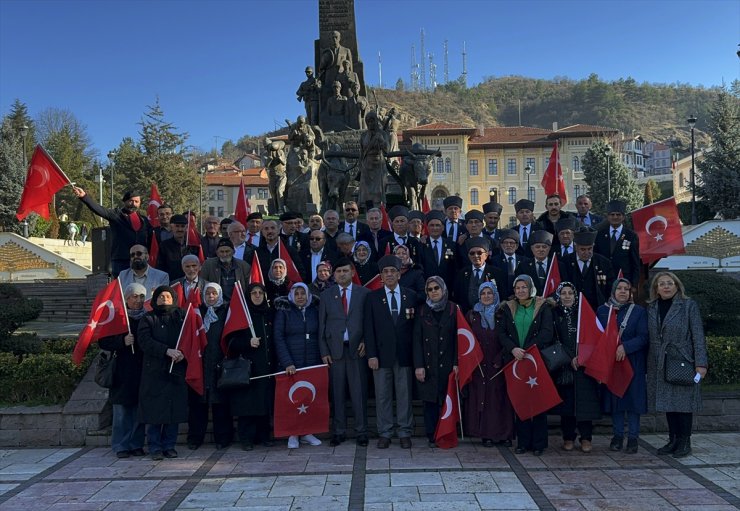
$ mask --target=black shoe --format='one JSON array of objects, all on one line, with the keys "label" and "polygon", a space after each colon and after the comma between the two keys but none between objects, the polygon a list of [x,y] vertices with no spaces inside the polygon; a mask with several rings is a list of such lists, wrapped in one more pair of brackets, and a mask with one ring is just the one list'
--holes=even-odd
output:
[{"label": "black shoe", "polygon": [[402,449],[410,449],[412,446],[412,441],[410,437],[401,437],[399,441]]},{"label": "black shoe", "polygon": [[128,450],[124,450],[116,453],[117,458],[122,459],[128,458],[130,457],[130,453]]},{"label": "black shoe", "polygon": [[681,458],[686,456],[690,454],[692,450],[690,442],[690,437],[683,437],[678,439],[676,447],[672,454],[673,458]]},{"label": "black shoe", "polygon": [[330,446],[335,447],[340,445],[346,440],[346,436],[344,435],[334,435],[330,441]]},{"label": "black shoe", "polygon": [[629,454],[633,454],[637,453],[638,449],[638,439],[636,438],[628,438],[627,445],[625,451],[625,452]]},{"label": "black shoe", "polygon": [[493,440],[489,439],[483,439],[482,442],[483,447],[491,448],[494,447],[494,443]]},{"label": "black shoe", "polygon": [[252,451],[254,448],[253,444],[250,442],[243,442],[242,445],[242,450],[245,451]]},{"label": "black shoe", "polygon": [[367,436],[365,435],[359,435],[356,440],[356,444],[359,446],[364,447],[368,446],[369,441]]},{"label": "black shoe", "polygon": [[272,447],[275,445],[273,441],[271,440],[265,440],[261,443],[263,447],[268,447],[266,448]]},{"label": "black shoe", "polygon": [[523,454],[527,452],[527,449],[523,447],[518,447],[515,449],[515,453],[518,454]]},{"label": "black shoe", "polygon": [[202,445],[201,443],[193,442],[188,442],[187,447],[188,445],[188,449],[192,450],[196,450]]},{"label": "black shoe", "polygon": [[613,436],[611,440],[610,445],[609,447],[610,451],[621,451],[621,450],[623,446],[623,437]]},{"label": "black shoe", "polygon": [[677,449],[678,439],[675,437],[671,436],[668,443],[662,447],[657,450],[657,454],[662,455],[672,454]]},{"label": "black shoe", "polygon": [[144,452],[143,448],[136,448],[138,449],[131,450],[130,453],[132,456],[137,457],[141,457],[145,455],[145,450]]},{"label": "black shoe", "polygon": [[174,449],[168,449],[163,452],[163,456],[167,458],[177,458],[178,456],[178,454],[176,450]]},{"label": "black shoe", "polygon": [[500,445],[504,447],[511,447],[512,445],[512,441],[510,440],[504,440],[498,443]]},{"label": "black shoe", "polygon": [[158,461],[163,460],[163,453],[160,451],[155,452],[151,453],[151,459],[154,461]]},{"label": "black shoe", "polygon": [[226,443],[217,443],[216,445],[216,449],[219,450],[225,449],[229,447],[230,446],[230,442]]},{"label": "black shoe", "polygon": [[438,447],[435,441],[433,440],[428,440],[428,447],[431,448],[436,448]]},{"label": "black shoe", "polygon": [[544,451],[543,449],[536,449],[532,451],[532,454],[535,456],[542,456]]}]

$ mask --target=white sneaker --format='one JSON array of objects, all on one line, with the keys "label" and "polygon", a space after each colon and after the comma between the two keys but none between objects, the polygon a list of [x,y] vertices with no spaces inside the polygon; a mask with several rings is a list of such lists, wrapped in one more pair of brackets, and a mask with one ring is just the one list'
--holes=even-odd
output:
[{"label": "white sneaker", "polygon": [[301,442],[306,443],[313,446],[317,446],[321,445],[322,442],[312,434],[310,434],[301,437]]},{"label": "white sneaker", "polygon": [[295,449],[299,448],[299,440],[298,436],[290,436],[288,442],[288,448],[291,449]]}]

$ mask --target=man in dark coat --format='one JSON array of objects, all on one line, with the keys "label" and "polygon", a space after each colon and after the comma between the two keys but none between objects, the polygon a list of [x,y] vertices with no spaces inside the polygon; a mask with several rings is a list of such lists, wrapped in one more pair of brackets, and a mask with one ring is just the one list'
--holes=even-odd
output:
[{"label": "man in dark coat", "polygon": [[543,228],[541,224],[534,221],[534,202],[526,199],[521,199],[515,203],[516,216],[519,223],[514,229],[519,234],[519,247],[516,252],[521,256],[532,257],[531,250],[529,246],[529,238],[533,232]]},{"label": "man in dark coat", "polygon": [[560,244],[557,235],[557,230],[556,226],[557,222],[565,218],[572,216],[572,214],[562,210],[561,197],[557,194],[553,194],[546,197],[546,211],[537,218],[537,222],[540,223],[545,230],[553,235],[552,246],[553,251],[557,253]]},{"label": "man in dark coat", "polygon": [[[498,290],[503,290],[506,285],[506,274],[499,268],[487,263],[488,253],[488,242],[481,238],[474,238],[465,242],[468,250],[468,263],[459,270],[454,280],[453,299],[460,307],[464,314],[478,301],[478,291],[481,283],[487,281],[495,281]],[[499,291],[503,296],[507,296],[504,291]]]},{"label": "man in dark coat", "polygon": [[111,232],[111,259],[112,277],[117,277],[120,272],[130,267],[129,248],[134,245],[150,246],[152,228],[146,216],[139,213],[138,210],[141,204],[141,198],[139,194],[132,191],[125,192],[122,198],[123,208],[107,209],[100,205],[80,187],[73,186],[73,192],[92,212],[109,221]]},{"label": "man in dark coat", "polygon": [[172,238],[166,240],[160,245],[157,260],[157,268],[162,271],[166,272],[169,276],[171,281],[178,279],[184,276],[182,268],[182,258],[188,254],[199,255],[199,246],[186,246],[186,237],[188,226],[188,219],[183,215],[174,215],[171,220],[171,226],[173,234]]},{"label": "man in dark coat", "polygon": [[610,259],[616,275],[621,269],[623,275],[635,289],[639,283],[641,263],[639,253],[639,238],[635,232],[624,225],[626,209],[626,203],[621,200],[611,200],[607,206],[607,217],[608,223],[598,230],[594,248],[595,252]]},{"label": "man in dark coat", "polygon": [[488,247],[487,249],[489,256],[493,253],[494,244],[490,237],[483,235],[484,219],[484,214],[477,210],[471,210],[466,213],[465,222],[467,233],[463,234],[458,237],[458,261],[466,261],[467,257],[467,249],[465,242],[470,239],[477,238],[484,239]]},{"label": "man in dark coat", "polygon": [[459,236],[467,232],[464,223],[460,218],[462,211],[462,198],[458,196],[448,196],[443,201],[443,205],[446,217],[444,236],[454,242],[457,242]]},{"label": "man in dark coat", "polygon": [[308,240],[309,242],[305,250],[300,253],[301,263],[303,267],[303,278],[305,283],[311,283],[317,278],[316,267],[320,262],[327,261],[334,267],[334,261],[338,258],[337,253],[326,246],[326,237],[324,232],[320,230],[313,230],[309,233]]},{"label": "man in dark coat", "polygon": [[163,241],[172,238],[173,234],[171,227],[171,219],[173,215],[173,211],[171,206],[167,204],[161,204],[157,209],[157,217],[159,224],[158,226],[153,228],[153,234],[156,238],[159,245],[161,245]]},{"label": "man in dark coat", "polygon": [[370,258],[373,261],[377,261],[380,257],[378,254],[380,240],[392,234],[391,232],[382,228],[382,213],[379,208],[372,208],[367,211],[366,218],[368,225],[368,231],[362,233],[357,237],[357,241],[365,241],[369,244],[371,253]]},{"label": "man in dark coat", "polygon": [[219,219],[214,216],[209,216],[204,219],[205,234],[201,236],[201,244],[205,258],[215,257],[218,241],[221,239],[219,233]]},{"label": "man in dark coat", "polygon": [[292,249],[296,252],[300,253],[308,243],[307,235],[298,230],[298,224],[300,223],[299,214],[294,212],[285,212],[280,217],[281,226],[280,237],[286,246]]},{"label": "man in dark coat", "polygon": [[378,263],[384,286],[370,293],[366,298],[364,316],[364,332],[369,368],[373,371],[376,399],[377,428],[379,436],[377,447],[381,449],[389,448],[394,425],[392,404],[395,390],[398,432],[401,447],[405,449],[411,448],[411,437],[413,430],[413,422],[411,386],[412,382],[412,343],[416,298],[414,292],[399,286],[401,262],[398,257],[390,255],[381,258]]},{"label": "man in dark coat", "polygon": [[555,253],[560,261],[567,255],[575,252],[575,246],[573,242],[574,235],[579,229],[578,221],[572,216],[563,218],[556,223],[556,230],[559,243],[557,251],[553,250],[552,252]]},{"label": "man in dark coat", "polygon": [[577,197],[576,202],[577,216],[576,214],[577,219],[582,226],[590,227],[594,229],[598,228],[599,224],[605,219],[602,216],[591,213],[592,203],[591,199],[588,195],[584,194]]},{"label": "man in dark coat", "polygon": [[530,258],[521,255],[518,249],[520,237],[517,231],[510,229],[501,230],[500,239],[500,244],[501,252],[490,260],[490,264],[498,269],[504,277],[504,286],[499,288],[499,292],[502,300],[510,297],[513,293],[513,284],[515,279],[519,274],[523,273],[523,269]]},{"label": "man in dark coat", "polygon": [[[253,258],[258,257],[263,276],[263,282],[269,282],[269,271],[273,261],[281,256],[279,245],[280,239],[277,222],[273,220],[265,220],[262,224],[261,236],[264,241],[261,245],[252,252],[252,256],[249,260],[249,264],[253,264]],[[298,253],[292,248],[286,246],[287,251],[300,274],[304,274],[303,266]]]},{"label": "man in dark coat", "polygon": [[551,252],[551,247],[553,238],[552,234],[543,229],[533,233],[530,240],[530,244],[533,254],[533,259],[529,259],[520,265],[518,275],[525,274],[530,276],[537,289],[537,296],[543,296],[543,292],[546,284],[546,280],[552,264],[558,264],[558,260]]},{"label": "man in dark coat", "polygon": [[186,303],[190,302],[192,293],[199,294],[202,302],[202,292],[207,281],[199,276],[202,266],[197,256],[193,254],[188,254],[182,257],[181,266],[184,276],[170,282],[171,286],[179,283],[182,287]]},{"label": "man in dark coat", "polygon": [[416,261],[421,251],[421,245],[418,239],[413,238],[408,235],[408,218],[409,212],[408,208],[399,205],[394,207],[389,211],[389,215],[393,230],[392,234],[382,239],[379,245],[379,254],[384,255],[387,250],[389,254],[393,254],[393,249],[399,244],[408,246],[411,259]]},{"label": "man in dark coat", "polygon": [[582,293],[591,306],[595,310],[608,299],[614,277],[611,262],[605,257],[594,253],[594,244],[597,232],[586,228],[575,234],[574,239],[576,247],[576,252],[565,257],[561,266],[561,279],[571,282],[575,285],[578,291]]},{"label": "man in dark coat", "polygon": [[500,251],[499,245],[500,239],[500,230],[498,226],[503,207],[492,200],[483,205],[483,210],[485,222],[485,226],[483,231],[483,235],[488,237],[492,240],[493,246],[493,255]]},{"label": "man in dark coat", "polygon": [[345,217],[344,221],[340,222],[339,227],[339,232],[345,232],[351,235],[355,240],[359,240],[361,236],[369,234],[370,229],[367,224],[358,221],[359,212],[359,208],[356,202],[352,201],[346,202],[344,207]]},{"label": "man in dark coat", "polygon": [[[427,229],[429,234],[421,251],[421,257],[419,263],[423,266],[425,279],[434,275],[442,277],[447,282],[452,283],[454,277],[458,270],[458,256],[456,244],[452,241],[443,237],[445,216],[441,211],[435,210],[431,210],[426,216]],[[465,254],[465,260],[467,260],[467,254]]]},{"label": "man in dark coat", "polygon": [[238,280],[245,290],[249,281],[251,267],[249,264],[234,257],[234,248],[232,242],[228,239],[222,238],[217,249],[217,257],[209,259],[203,264],[201,271],[201,276],[203,280],[218,283],[222,288],[224,300],[230,302],[235,285]]}]

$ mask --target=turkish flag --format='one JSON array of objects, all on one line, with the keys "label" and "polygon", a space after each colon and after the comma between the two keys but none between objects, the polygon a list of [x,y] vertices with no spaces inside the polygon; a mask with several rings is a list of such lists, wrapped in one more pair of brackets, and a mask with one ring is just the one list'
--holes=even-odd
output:
[{"label": "turkish flag", "polygon": [[329,431],[328,366],[320,366],[309,369],[301,370],[290,376],[283,374],[275,376],[276,383],[274,407],[274,437],[281,437],[321,433]]},{"label": "turkish flag", "polygon": [[284,244],[284,243],[281,237],[279,240],[279,250],[278,254],[281,259],[285,260],[287,269],[287,277],[291,284],[303,281],[301,276],[288,250]]},{"label": "turkish flag", "polygon": [[561,282],[561,278],[559,268],[558,259],[555,257],[553,257],[550,264],[550,267],[547,274],[545,287],[543,291],[542,296],[546,298],[552,294],[556,291]]},{"label": "turkish flag", "polygon": [[577,331],[577,350],[578,364],[584,366],[592,355],[601,337],[604,330],[597,318],[592,308],[581,292],[579,298],[579,307]]},{"label": "turkish flag", "polygon": [[550,409],[562,401],[542,359],[539,350],[535,344],[526,350],[523,360],[514,360],[508,363],[504,368],[508,395],[515,411],[520,420],[525,421]]},{"label": "turkish flag", "polygon": [[240,185],[236,202],[234,216],[236,221],[240,222],[242,225],[247,226],[247,218],[251,211],[250,205],[248,199],[246,195],[243,179],[240,179]]},{"label": "turkish flag", "polygon": [[225,340],[228,335],[237,331],[250,329],[251,319],[248,310],[244,294],[240,283],[237,281],[234,288],[228,310],[225,320],[220,343],[223,352],[228,353],[228,345]]},{"label": "turkish flag", "polygon": [[378,274],[367,282],[364,286],[365,287],[371,290],[376,290],[382,288],[384,284],[383,283],[381,279],[380,274]]},{"label": "turkish flag", "polygon": [[151,240],[149,251],[149,258],[148,265],[156,269],[158,256],[159,247],[156,235],[153,231],[152,233]]},{"label": "turkish flag", "polygon": [[171,285],[171,287],[176,293],[177,304],[179,308],[186,308],[188,305],[184,295],[184,289],[181,283],[178,282]]},{"label": "turkish flag", "polygon": [[382,217],[381,224],[381,228],[392,232],[392,230],[390,220],[384,203],[380,203],[380,209]]},{"label": "turkish flag", "polygon": [[183,298],[185,304],[181,307],[185,308],[188,304],[192,304],[193,308],[199,313],[199,308],[202,303],[201,290],[196,286],[196,287],[190,289],[186,297]]},{"label": "turkish flag", "polygon": [[[422,211],[425,215],[431,211],[431,209],[430,205],[426,196],[424,196],[422,200]],[[423,222],[422,231],[422,235],[424,236],[428,236],[428,230],[427,226],[426,221]]]},{"label": "turkish flag", "polygon": [[358,286],[362,286],[362,283],[360,278],[359,275],[356,270],[355,270],[352,277],[352,282],[353,284]]},{"label": "turkish flag", "polygon": [[445,403],[442,409],[435,432],[435,443],[441,448],[446,449],[458,446],[457,423],[460,421],[458,399],[458,392],[454,370],[448,375],[448,383]]},{"label": "turkish flag", "polygon": [[185,379],[187,383],[194,391],[200,395],[204,395],[204,379],[202,358],[202,354],[207,344],[207,339],[201,316],[197,308],[191,305],[188,306],[184,323],[178,341],[178,348],[182,353],[187,362],[186,375]]},{"label": "turkish flag", "polygon": [[548,165],[543,175],[541,184],[544,189],[546,196],[557,194],[560,198],[562,207],[567,203],[567,193],[563,174],[559,159],[558,144],[555,142],[549,161]]},{"label": "turkish flag", "polygon": [[22,194],[16,215],[19,221],[27,217],[30,213],[35,212],[45,219],[50,220],[49,204],[53,199],[54,194],[71,182],[61,169],[41,145],[37,145],[30,161]]},{"label": "turkish flag", "polygon": [[78,366],[82,361],[90,343],[104,337],[129,333],[129,325],[123,293],[119,279],[114,279],[96,295],[88,321],[79,336],[73,352],[72,359]]},{"label": "turkish flag", "polygon": [[457,308],[457,342],[458,364],[458,378],[460,388],[464,387],[472,378],[472,375],[483,359],[483,354],[481,346],[475,337],[470,326],[466,320],[458,305]]},{"label": "turkish flag", "polygon": [[680,219],[674,196],[667,199],[649,205],[632,212],[633,226],[639,237],[640,249],[640,257],[646,265],[667,256],[686,253],[681,227]]},{"label": "turkish flag", "polygon": [[610,381],[615,360],[615,355],[618,342],[618,331],[616,327],[616,315],[612,313],[612,308],[610,307],[607,323],[593,350],[591,355],[584,363],[585,369],[585,373],[600,382],[607,383]]},{"label": "turkish flag", "polygon": [[157,186],[154,182],[151,185],[150,197],[147,208],[147,217],[153,228],[159,226],[158,213],[158,209],[162,204],[162,200],[159,194]]},{"label": "turkish flag", "polygon": [[186,235],[186,246],[190,247],[194,247],[198,248],[198,252],[197,256],[201,264],[205,261],[205,258],[201,243],[200,236],[197,231],[195,223],[195,216],[190,212],[188,212],[188,227]]},{"label": "turkish flag", "polygon": [[249,282],[250,284],[257,283],[264,285],[264,281],[260,262],[256,251],[253,256],[252,263],[250,271],[250,277]]}]

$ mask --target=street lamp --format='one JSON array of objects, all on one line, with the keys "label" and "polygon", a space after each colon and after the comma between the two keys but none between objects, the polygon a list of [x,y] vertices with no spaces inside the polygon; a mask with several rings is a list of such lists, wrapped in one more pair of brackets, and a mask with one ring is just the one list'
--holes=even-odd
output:
[{"label": "street lamp", "polygon": [[611,200],[611,191],[610,168],[610,158],[612,149],[608,144],[605,149],[605,153],[607,161],[607,198],[609,203]]},{"label": "street lamp", "polygon": [[199,204],[200,210],[199,214],[200,218],[200,232],[203,233],[203,218],[204,214],[203,197],[203,191],[204,175],[206,171],[206,166],[202,166],[198,169],[198,173],[200,177],[200,185]]},{"label": "street lamp", "polygon": [[[29,128],[27,125],[23,124],[20,129],[21,138],[22,140],[23,162],[23,167],[27,172],[27,163],[26,142],[26,138]],[[23,230],[23,236],[28,239],[29,236],[29,225],[26,217],[22,222]]]},{"label": "street lamp", "polygon": [[524,170],[527,176],[527,199],[530,200],[530,177],[532,173],[533,169],[531,165],[527,164]]},{"label": "street lamp", "polygon": [[117,151],[113,150],[108,153],[110,176],[110,192],[111,208],[115,208],[114,197],[114,163],[113,159],[114,159]]},{"label": "street lamp", "polygon": [[691,115],[687,121],[691,131],[691,163],[690,180],[692,193],[691,212],[691,221],[692,225],[697,225],[696,206],[695,177],[695,133],[694,129],[697,120],[694,115]]}]

